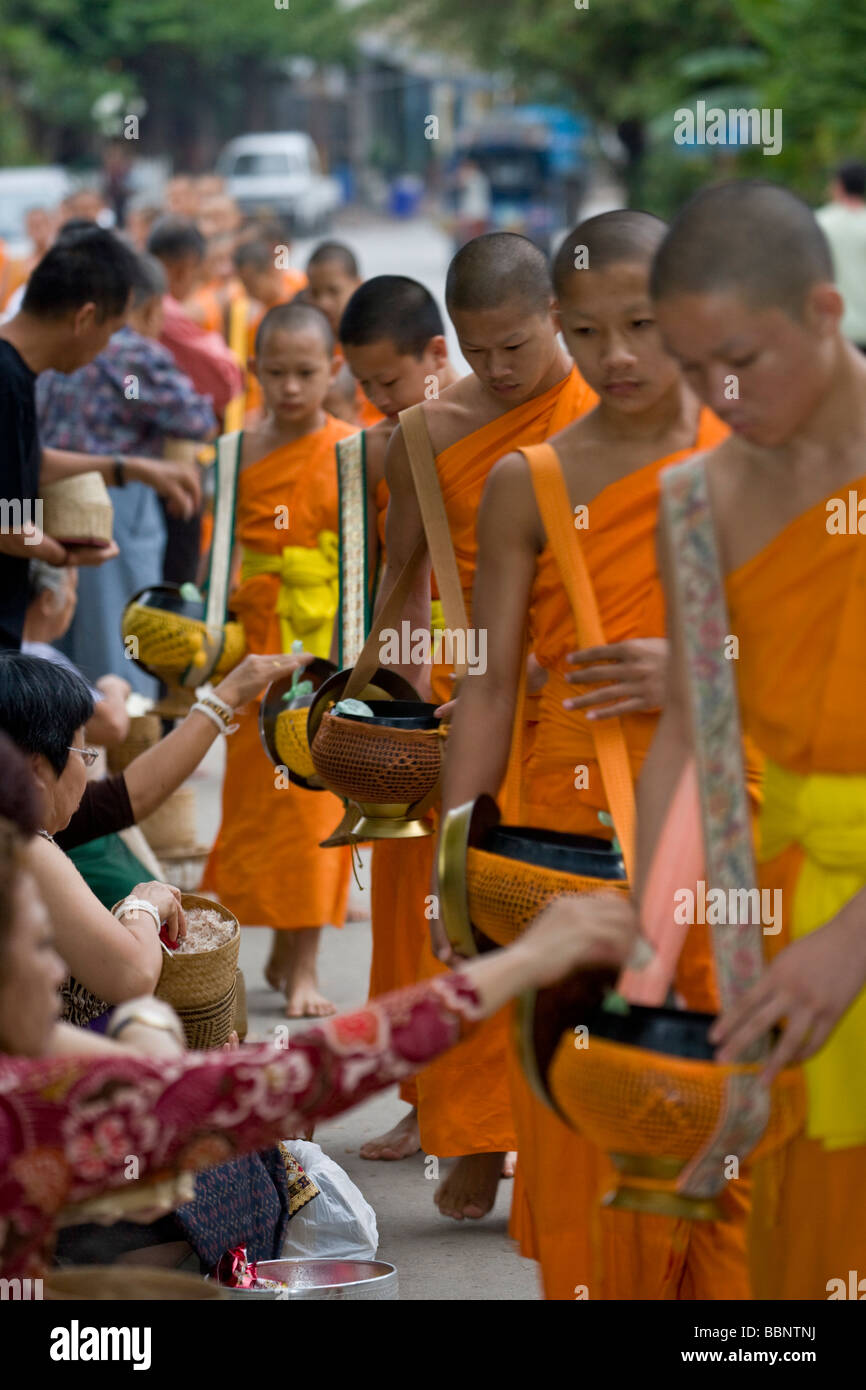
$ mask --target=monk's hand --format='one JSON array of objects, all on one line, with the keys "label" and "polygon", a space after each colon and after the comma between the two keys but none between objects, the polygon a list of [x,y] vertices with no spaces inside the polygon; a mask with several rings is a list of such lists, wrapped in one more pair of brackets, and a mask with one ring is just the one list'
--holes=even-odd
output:
[{"label": "monk's hand", "polygon": [[595,894],[566,896],[555,899],[542,910],[512,949],[520,948],[528,954],[531,977],[528,987],[541,988],[549,986],[579,970],[622,966],[632,957],[640,940],[639,916],[630,899],[618,893],[602,892]]},{"label": "monk's hand", "polygon": [[214,688],[214,693],[237,710],[260,694],[271,682],[289,674],[313,660],[313,654],[307,652],[291,653],[249,654]]},{"label": "monk's hand", "polygon": [[784,1067],[799,1063],[818,1051],[866,982],[866,932],[862,904],[856,898],[824,926],[798,940],[779,953],[752,989],[716,1021],[709,1034],[710,1041],[718,1045],[717,1062],[735,1062],[758,1039],[784,1022],[784,1029],[762,1070],[762,1080],[769,1085]]},{"label": "monk's hand", "polygon": [[78,567],[98,567],[115,558],[120,554],[120,549],[116,542],[113,540],[104,546],[95,546],[77,545],[66,548],[66,565]]},{"label": "monk's hand", "polygon": [[565,676],[569,683],[597,688],[563,702],[565,709],[586,710],[589,720],[618,717],[627,714],[661,709],[664,694],[668,651],[666,639],[646,638],[588,648],[569,654],[565,660],[578,668]]}]

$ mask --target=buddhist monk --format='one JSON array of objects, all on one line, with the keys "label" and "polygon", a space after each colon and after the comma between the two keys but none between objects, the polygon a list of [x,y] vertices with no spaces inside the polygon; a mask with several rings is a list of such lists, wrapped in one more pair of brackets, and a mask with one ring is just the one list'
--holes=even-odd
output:
[{"label": "buddhist monk", "polygon": [[[595,399],[559,343],[547,258],[527,239],[510,233],[491,233],[467,243],[452,260],[446,282],[446,305],[472,373],[424,403],[424,414],[432,445],[467,612],[471,612],[471,594],[477,556],[475,526],[482,489],[493,464],[512,446],[540,442],[585,411]],[[506,1062],[507,1019],[504,1012],[481,1028],[475,1040],[419,1082],[420,1131],[423,1149],[433,1155],[459,1157],[435,1195],[441,1213],[458,1219],[483,1217],[492,1207],[505,1156],[515,1147]],[[387,593],[422,535],[422,525],[402,435],[398,430],[387,447],[386,476],[391,495],[386,524],[387,565],[379,593]],[[429,563],[420,567],[402,618],[414,629],[426,625],[430,578]],[[437,702],[448,701],[453,693],[450,667],[434,667],[433,692]],[[430,950],[426,950],[421,969],[430,974],[440,968]],[[410,665],[399,670],[418,685],[424,674]],[[426,840],[429,868],[432,873],[433,845]],[[417,892],[429,891],[422,880]]]},{"label": "buddhist monk", "polygon": [[[384,561],[384,535],[388,496],[384,467],[386,447],[397,425],[399,412],[458,381],[458,374],[449,361],[443,321],[435,300],[423,285],[407,277],[386,275],[364,281],[351,297],[340,320],[340,340],[345,362],[369,402],[383,415],[379,423],[361,432],[357,448],[365,486],[365,510],[357,525],[367,544],[366,569],[361,580],[372,594]],[[428,926],[419,885],[425,884],[430,862],[426,845],[416,840],[382,841],[373,844],[371,876],[371,913],[373,944],[369,997],[415,982]],[[364,1158],[395,1160],[413,1155],[420,1147],[416,1105],[417,1091],[414,1079],[400,1085],[400,1096],[411,1108],[388,1133],[366,1142],[359,1151]],[[357,651],[342,653],[343,665],[357,656]],[[362,545],[360,534],[356,545],[348,547],[356,554]],[[347,558],[344,554],[344,587]]]},{"label": "buddhist monk", "polygon": [[[521,824],[575,834],[610,837],[598,814],[609,810],[590,721],[621,718],[633,778],[637,778],[657,721],[666,669],[665,618],[654,544],[660,471],[694,449],[711,447],[727,433],[713,413],[702,409],[661,342],[648,292],[651,260],[666,231],[663,221],[640,211],[616,211],[587,220],[567,236],[554,262],[554,284],[564,338],[582,377],[598,394],[598,406],[548,440],[582,544],[608,645],[580,652],[572,609],[537,504],[531,459],[545,447],[510,454],[496,464],[485,487],[478,523],[479,554],[473,601],[474,622],[487,631],[487,670],[464,684],[456,704],[443,789],[443,811],[500,790],[518,697],[526,620],[532,653],[548,677],[538,700],[534,737],[521,776]],[[597,1149],[571,1131],[531,1093],[518,1066],[513,1067],[519,1159],[512,1228],[525,1253],[539,1258],[547,1297],[572,1300],[581,1286],[594,1298],[747,1297],[744,1217],[733,1227],[604,1213],[599,1282],[594,1210],[608,1169]],[[691,1008],[714,1009],[706,939],[694,938],[678,984]],[[571,683],[586,687],[576,698]]]},{"label": "buddhist monk", "polygon": [[[260,426],[242,433],[235,536],[241,554],[241,581],[229,604],[245,629],[248,651],[289,650],[297,638],[315,655],[327,656],[338,599],[338,508],[335,445],[353,431],[321,409],[334,372],[333,340],[327,320],[313,306],[287,304],[268,311],[259,328],[254,366],[268,410]],[[317,848],[339,818],[340,802],[329,793],[299,789],[273,768],[259,741],[257,706],[250,706],[228,744],[221,830],[206,869],[204,884],[245,924],[272,926],[275,938],[266,977],[273,986],[285,990],[287,1017],[314,1016],[334,1011],[318,990],[316,964],[319,933],[323,924],[343,925],[350,870],[349,850]]]},{"label": "buddhist monk", "polygon": [[[307,262],[308,294],[310,301],[325,313],[337,339],[342,315],[352,295],[363,281],[357,259],[349,247],[337,241],[325,241],[315,247]],[[359,382],[356,388],[357,404],[361,425],[366,428],[380,421],[383,415],[366,396]]]},{"label": "buddhist monk", "polygon": [[290,302],[307,283],[303,272],[281,265],[281,257],[287,254],[288,246],[274,243],[272,236],[264,235],[254,239],[243,238],[235,249],[233,259],[236,274],[250,302],[247,323],[247,354],[248,380],[245,407],[248,414],[261,409],[263,403],[261,389],[255,373],[249,365],[255,354],[256,333],[265,313],[276,305]]},{"label": "buddhist monk", "polygon": [[[850,1298],[850,1271],[861,1271],[866,1238],[866,1096],[863,1079],[866,936],[864,925],[866,758],[860,704],[863,685],[864,561],[858,520],[866,483],[866,363],[839,333],[844,304],[834,285],[830,249],[809,208],[787,190],[765,182],[741,182],[706,189],[683,208],[657,254],[651,282],[663,338],[700,396],[731,426],[731,437],[701,461],[723,570],[730,628],[740,644],[734,668],[743,725],[767,759],[758,851],[761,887],[782,892],[783,932],[763,938],[770,961],[757,983],[717,1021],[713,1036],[719,1062],[733,1061],[773,1027],[780,1028],[762,1073],[767,1084],[786,1066],[804,1065],[809,1108],[804,1128],[780,1155],[755,1163],[750,1252],[754,1296],[764,1299]],[[681,631],[673,623],[670,679],[663,713],[640,780],[638,803],[638,883],[643,886],[673,791],[692,748]],[[662,540],[662,568],[668,593],[673,581],[669,541]],[[638,917],[634,906],[613,904],[609,917]]]}]

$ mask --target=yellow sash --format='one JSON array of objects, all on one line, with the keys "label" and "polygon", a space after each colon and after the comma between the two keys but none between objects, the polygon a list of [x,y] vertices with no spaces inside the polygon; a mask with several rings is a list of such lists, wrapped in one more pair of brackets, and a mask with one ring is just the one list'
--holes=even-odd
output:
[{"label": "yellow sash", "polygon": [[[783,905],[789,916],[791,937],[798,940],[835,916],[866,884],[866,775],[796,774],[767,761],[760,829],[760,859],[766,863],[794,843],[805,851],[792,904]],[[866,988],[857,997],[822,1048],[805,1066],[809,1103],[807,1130],[810,1137],[821,1140],[828,1150],[866,1145]],[[840,959],[838,969],[844,972],[846,963]]]},{"label": "yellow sash", "polygon": [[339,594],[339,542],[336,533],[324,529],[318,536],[316,548],[300,546],[286,546],[279,554],[267,554],[242,548],[241,582],[262,574],[276,574],[281,582],[275,611],[279,617],[282,651],[289,652],[294,640],[303,641],[304,649],[326,659],[329,654],[333,622],[337,610]]}]

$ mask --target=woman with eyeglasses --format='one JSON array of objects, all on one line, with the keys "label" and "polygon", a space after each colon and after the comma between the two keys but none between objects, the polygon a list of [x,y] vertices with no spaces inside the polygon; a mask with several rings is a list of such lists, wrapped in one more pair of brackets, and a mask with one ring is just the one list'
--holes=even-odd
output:
[{"label": "woman with eyeglasses", "polygon": [[87,1025],[122,1001],[153,992],[160,976],[162,951],[159,938],[159,922],[165,922],[172,941],[186,934],[179,890],[159,882],[139,882],[130,897],[151,908],[118,906],[115,916],[102,905],[53,837],[67,826],[83,798],[87,783],[86,770],[97,754],[84,743],[84,729],[94,708],[87,686],[76,674],[43,659],[12,652],[0,652],[0,727],[27,756],[42,798],[42,823],[31,861],[56,932],[58,952],[71,972],[62,989],[65,1019]]},{"label": "woman with eyeglasses", "polygon": [[[159,925],[165,923],[172,941],[186,933],[179,889],[156,881],[133,884],[114,916],[93,893],[64,850],[132,824],[152,813],[195,769],[220,732],[220,722],[198,705],[162,742],[133,761],[121,776],[88,783],[86,773],[97,753],[85,744],[84,727],[94,712],[87,684],[75,673],[46,660],[13,651],[0,652],[0,727],[28,757],[43,799],[42,835],[34,850],[34,866],[49,913],[55,923],[59,952],[71,971],[63,991],[64,1018],[80,1025],[101,1027],[110,1006],[154,991],[162,965]],[[310,660],[306,654],[247,656],[212,692],[217,705],[229,710],[243,706],[273,680]]]}]

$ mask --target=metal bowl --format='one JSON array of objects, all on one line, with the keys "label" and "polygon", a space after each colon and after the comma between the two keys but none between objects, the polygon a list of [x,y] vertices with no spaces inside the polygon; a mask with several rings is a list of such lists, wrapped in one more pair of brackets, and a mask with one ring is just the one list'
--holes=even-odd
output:
[{"label": "metal bowl", "polygon": [[284,1300],[395,1300],[399,1298],[397,1270],[392,1264],[382,1261],[319,1259],[287,1259],[257,1262],[257,1272],[260,1277],[280,1281],[285,1287],[278,1289],[258,1289],[226,1288],[225,1292],[232,1298]]}]

